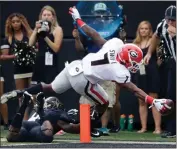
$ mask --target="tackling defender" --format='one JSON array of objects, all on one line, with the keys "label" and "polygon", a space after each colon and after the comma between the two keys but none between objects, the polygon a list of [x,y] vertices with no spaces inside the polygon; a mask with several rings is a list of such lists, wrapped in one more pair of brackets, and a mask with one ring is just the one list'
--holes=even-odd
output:
[{"label": "tackling defender", "polygon": [[[48,97],[46,100],[42,92],[38,94],[37,93],[36,100],[37,104],[36,111],[31,117],[28,121],[23,121],[23,117],[26,109],[29,103],[32,102],[32,97],[33,96],[26,92],[23,95],[23,101],[21,106],[15,116],[9,128],[9,132],[7,136],[7,141],[10,142],[42,142],[49,143],[53,141],[53,137],[58,131],[63,130],[66,132],[79,134],[80,131],[79,114],[78,112],[74,112],[74,113],[70,111],[66,112],[63,105],[59,100],[58,98],[54,97]],[[96,122],[98,119],[97,115],[96,108],[91,110],[92,113],[91,122],[96,124]],[[99,137],[103,134],[97,130],[93,128],[91,128],[91,136],[94,137]],[[94,118],[95,120],[92,119]]]}]

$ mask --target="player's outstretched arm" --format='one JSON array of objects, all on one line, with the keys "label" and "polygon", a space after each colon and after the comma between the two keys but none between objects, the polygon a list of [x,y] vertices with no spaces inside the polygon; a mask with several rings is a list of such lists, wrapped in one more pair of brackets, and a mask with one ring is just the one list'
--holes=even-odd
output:
[{"label": "player's outstretched arm", "polygon": [[87,25],[85,22],[83,22],[77,9],[75,8],[77,7],[70,7],[69,10],[69,12],[76,23],[77,23],[78,27],[80,27],[82,29],[85,34],[91,38],[92,38],[93,42],[99,46],[101,47],[106,41],[105,39],[100,36],[98,32],[96,32],[96,30]]},{"label": "player's outstretched arm", "polygon": [[58,120],[57,125],[64,131],[68,133],[70,133],[79,134],[80,132],[80,124],[73,124],[66,122],[65,122],[62,120]]},{"label": "player's outstretched arm", "polygon": [[127,83],[125,83],[121,84],[121,86],[126,88],[131,91],[134,92],[134,93],[138,98],[151,105],[151,106],[155,106],[158,111],[163,115],[166,115],[170,113],[173,109],[174,104],[172,100],[168,99],[155,99],[152,97],[148,95],[142,90],[136,86],[136,85],[131,82]]},{"label": "player's outstretched arm", "polygon": [[[134,84],[131,82],[127,83],[125,83],[121,84],[121,86],[126,88],[134,93],[135,95],[136,96],[140,99],[145,102],[146,95],[147,96],[148,96],[144,91],[139,88]],[[148,103],[151,104],[153,103]]]}]

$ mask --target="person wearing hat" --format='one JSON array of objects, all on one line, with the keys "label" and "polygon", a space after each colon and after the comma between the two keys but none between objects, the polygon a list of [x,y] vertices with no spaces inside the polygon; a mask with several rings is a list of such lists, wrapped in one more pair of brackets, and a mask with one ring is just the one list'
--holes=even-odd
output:
[{"label": "person wearing hat", "polygon": [[104,3],[96,3],[94,6],[93,10],[93,14],[96,15],[106,15],[108,11],[106,10],[108,10],[106,4]]},{"label": "person wearing hat", "polygon": [[[160,40],[164,41],[164,47],[165,56],[163,56],[162,63],[160,67],[163,68],[161,75],[163,85],[161,85],[164,89],[166,86],[165,93],[166,98],[172,99],[176,104],[176,6],[170,5],[165,11],[165,17],[157,26],[157,28],[152,38],[151,44],[146,55],[144,59],[145,64],[149,65],[149,61],[153,52],[155,52],[155,48]],[[175,109],[165,122],[166,131],[160,135],[162,136],[160,137],[171,138],[176,136],[176,106]],[[167,80],[166,82],[163,80]]]}]

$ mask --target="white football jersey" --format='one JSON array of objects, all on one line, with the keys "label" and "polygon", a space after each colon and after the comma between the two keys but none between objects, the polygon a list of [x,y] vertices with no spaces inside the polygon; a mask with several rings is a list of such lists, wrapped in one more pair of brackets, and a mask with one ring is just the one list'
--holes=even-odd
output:
[{"label": "white football jersey", "polygon": [[118,62],[116,59],[117,55],[121,50],[121,48],[124,44],[121,40],[117,38],[113,38],[113,39],[108,40],[103,46],[97,53],[91,53],[84,57],[82,61],[83,65],[83,71],[86,78],[93,84],[104,81],[104,80],[111,81],[115,81],[118,83],[125,83],[130,82],[130,73],[126,67]]}]

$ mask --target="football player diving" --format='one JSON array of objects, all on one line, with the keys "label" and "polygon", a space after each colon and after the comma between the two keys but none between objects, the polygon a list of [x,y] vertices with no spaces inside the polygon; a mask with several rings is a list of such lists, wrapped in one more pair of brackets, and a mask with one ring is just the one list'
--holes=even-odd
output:
[{"label": "football player diving", "polygon": [[81,60],[76,60],[67,65],[56,77],[52,83],[48,84],[40,83],[29,88],[19,91],[13,91],[2,95],[0,102],[3,103],[7,102],[9,99],[13,99],[15,97],[21,97],[26,90],[30,94],[36,94],[40,92],[54,92],[59,94],[63,93],[69,89],[72,88],[78,93],[94,103],[97,107],[97,111],[101,116],[107,108],[109,103],[109,99],[107,94],[104,90],[98,83],[108,80],[106,81],[113,81],[117,83],[121,86],[131,91],[140,99],[150,105],[155,107],[162,115],[166,115],[170,113],[173,109],[174,105],[173,101],[169,99],[155,99],[147,94],[131,82],[131,77],[130,72],[135,73],[139,70],[139,66],[142,64],[143,56],[142,50],[134,44],[124,44],[121,40],[117,38],[113,38],[107,41],[98,34],[94,29],[89,26],[82,20],[78,11],[75,7],[70,7],[69,12],[79,28],[96,43],[100,42],[99,43],[103,47],[96,53],[90,53]]}]

